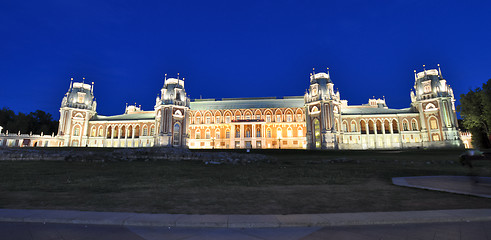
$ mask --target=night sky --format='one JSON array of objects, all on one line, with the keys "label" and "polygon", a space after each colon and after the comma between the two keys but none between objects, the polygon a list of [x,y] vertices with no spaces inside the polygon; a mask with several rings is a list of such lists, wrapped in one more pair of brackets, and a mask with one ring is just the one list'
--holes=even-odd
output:
[{"label": "night sky", "polygon": [[49,112],[58,120],[60,103],[69,86],[71,76],[78,82],[85,76],[87,83],[95,82],[95,95],[98,103],[97,112],[102,115],[122,114],[126,103],[140,103],[144,110],[153,110],[155,99],[162,85],[165,72],[170,77],[185,77],[186,91],[193,98],[263,97],[303,95],[308,87],[310,73],[315,66],[317,72],[330,68],[331,77],[342,98],[353,104],[367,103],[369,97],[385,97],[390,108],[404,108],[410,105],[410,91],[414,82],[413,69],[421,71],[423,63],[429,69],[441,64],[443,74],[453,88],[457,98],[461,94],[480,86],[491,77],[491,5],[490,1],[334,1],[68,1],[12,1],[2,0],[0,6],[0,106],[26,113],[39,109]]}]

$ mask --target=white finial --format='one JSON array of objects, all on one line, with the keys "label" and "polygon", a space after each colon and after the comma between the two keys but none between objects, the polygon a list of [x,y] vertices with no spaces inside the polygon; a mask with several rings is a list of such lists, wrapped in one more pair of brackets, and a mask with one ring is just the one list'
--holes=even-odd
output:
[{"label": "white finial", "polygon": [[440,67],[440,64],[437,64],[440,77],[443,78]]},{"label": "white finial", "polygon": [[416,72],[418,71],[414,70],[414,77],[416,82],[417,78],[417,73]]},{"label": "white finial", "polygon": [[165,81],[167,78],[167,74],[163,75],[165,76],[164,79]]},{"label": "white finial", "polygon": [[181,74],[177,73],[177,78],[179,81],[179,75]]}]

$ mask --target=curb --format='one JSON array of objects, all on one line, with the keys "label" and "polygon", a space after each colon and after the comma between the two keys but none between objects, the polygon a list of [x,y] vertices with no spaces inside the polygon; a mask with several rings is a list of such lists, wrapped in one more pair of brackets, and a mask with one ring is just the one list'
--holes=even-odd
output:
[{"label": "curb", "polygon": [[119,212],[93,212],[62,210],[35,210],[13,209],[0,209],[0,222],[48,223],[79,224],[132,226],[175,227],[210,228],[267,228],[290,227],[314,227],[368,225],[403,224],[449,222],[491,221],[491,209],[471,209],[449,210],[415,211],[393,212],[338,213],[326,214],[304,214],[282,215],[202,215],[168,214],[129,213]]}]

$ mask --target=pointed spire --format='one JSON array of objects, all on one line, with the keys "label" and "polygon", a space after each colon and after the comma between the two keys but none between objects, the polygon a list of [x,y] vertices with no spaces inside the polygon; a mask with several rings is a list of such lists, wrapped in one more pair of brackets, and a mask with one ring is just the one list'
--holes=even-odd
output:
[{"label": "pointed spire", "polygon": [[423,67],[425,78],[426,76],[426,72],[425,65],[423,65]]},{"label": "pointed spire", "polygon": [[327,74],[330,79],[330,77],[329,66],[328,68],[327,66]]},{"label": "pointed spire", "polygon": [[416,72],[418,71],[414,70],[414,77],[416,82],[417,80],[417,73]]},{"label": "pointed spire", "polygon": [[91,92],[93,95],[94,82],[91,82]]},{"label": "pointed spire", "polygon": [[85,77],[83,77],[83,84],[85,81]]},{"label": "pointed spire", "polygon": [[313,75],[315,75],[315,68],[313,68]]},{"label": "pointed spire", "polygon": [[167,72],[164,76],[164,80],[168,79],[167,78]]},{"label": "pointed spire", "polygon": [[179,75],[181,74],[177,73],[177,78],[179,81]]},{"label": "pointed spire", "polygon": [[70,81],[70,83],[69,92],[72,88],[73,84],[73,76]]},{"label": "pointed spire", "polygon": [[442,79],[443,78],[440,67],[440,64],[437,64],[438,68],[439,75]]}]

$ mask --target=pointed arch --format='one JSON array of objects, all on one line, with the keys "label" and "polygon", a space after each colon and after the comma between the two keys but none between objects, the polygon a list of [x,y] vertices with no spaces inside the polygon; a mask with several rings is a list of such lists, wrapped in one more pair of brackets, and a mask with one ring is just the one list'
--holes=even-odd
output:
[{"label": "pointed arch", "polygon": [[399,128],[398,121],[395,119],[392,120],[392,125],[393,133],[399,133]]},{"label": "pointed arch", "polygon": [[357,125],[355,120],[351,120],[350,127],[351,132],[357,132]]}]

